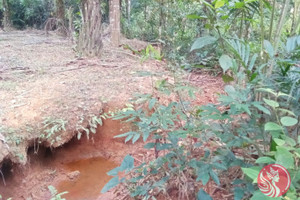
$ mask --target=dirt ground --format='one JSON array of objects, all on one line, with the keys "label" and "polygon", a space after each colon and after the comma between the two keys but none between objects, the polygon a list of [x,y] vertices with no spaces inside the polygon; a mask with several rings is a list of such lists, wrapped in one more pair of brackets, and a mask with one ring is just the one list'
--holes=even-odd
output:
[{"label": "dirt ground", "polygon": [[[50,194],[46,186],[53,185],[58,187],[60,182],[66,179],[74,178],[71,172],[64,168],[65,164],[73,161],[96,157],[102,157],[119,164],[125,155],[130,153],[138,160],[142,160],[146,153],[142,148],[143,144],[134,145],[126,144],[121,139],[115,140],[113,136],[121,133],[130,127],[124,126],[118,122],[105,121],[104,126],[97,128],[97,133],[92,140],[88,140],[84,137],[79,141],[74,137],[78,126],[86,127],[91,118],[106,110],[120,108],[136,93],[152,93],[152,82],[159,79],[170,77],[166,63],[152,60],[141,63],[140,59],[129,51],[121,48],[111,48],[109,41],[105,41],[104,51],[101,58],[81,58],[74,49],[74,45],[67,39],[51,34],[47,37],[43,31],[15,31],[7,33],[0,32],[0,161],[5,179],[5,184],[0,182],[0,194],[7,198],[33,200],[48,199]],[[185,79],[190,81],[197,88],[195,104],[204,104],[216,101],[218,94],[222,92],[223,84],[220,78],[201,73],[197,74],[184,74]],[[61,131],[48,138],[40,137],[46,130],[44,123],[46,119],[63,121],[66,127],[66,131]],[[144,48],[147,44],[140,41],[123,39],[122,42],[138,49]],[[114,199],[109,192],[106,196],[98,196],[93,199]],[[146,71],[156,74],[152,77],[140,75]],[[39,152],[36,156],[37,141],[41,141]]]}]

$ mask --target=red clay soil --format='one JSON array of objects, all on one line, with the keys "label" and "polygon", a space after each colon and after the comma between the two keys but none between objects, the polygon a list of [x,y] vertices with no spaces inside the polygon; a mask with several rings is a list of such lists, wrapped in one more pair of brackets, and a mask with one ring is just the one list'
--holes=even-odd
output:
[{"label": "red clay soil", "polygon": [[[130,143],[125,144],[123,138],[117,139],[112,138],[116,135],[126,132],[130,127],[118,121],[106,120],[103,126],[99,127],[96,134],[88,140],[83,135],[81,140],[77,140],[75,128],[78,123],[80,117],[87,118],[97,114],[101,110],[112,110],[123,107],[134,93],[152,93],[152,82],[164,78],[169,78],[167,68],[164,63],[156,61],[148,61],[142,64],[136,56],[132,56],[131,52],[120,49],[112,49],[106,44],[103,57],[99,59],[83,59],[76,57],[76,52],[72,52],[72,44],[64,39],[56,36],[46,37],[42,31],[4,33],[0,38],[0,139],[0,143],[2,171],[5,175],[5,182],[0,180],[0,194],[5,198],[11,197],[15,200],[43,200],[50,199],[50,193],[47,187],[53,184],[61,193],[69,187],[70,193],[64,196],[69,200],[110,200],[119,199],[110,192],[100,195],[102,186],[110,179],[104,172],[119,165],[126,154],[131,154],[138,164],[152,153],[143,149],[143,144],[140,140],[134,146]],[[223,83],[221,78],[211,76],[207,74],[184,74],[185,79],[199,90],[193,103],[197,105],[216,102],[219,93],[223,92]],[[68,120],[67,131],[60,133],[61,140],[51,146],[49,141],[44,141],[36,155],[37,147],[34,142],[43,131],[42,126],[43,118],[49,116]],[[129,44],[138,49],[144,47],[148,44],[135,40],[129,40],[123,39],[123,43]],[[158,75],[151,78],[137,75],[142,71],[149,71]],[[86,183],[79,181],[83,176],[89,176],[90,181]],[[99,194],[92,188],[96,185],[99,189]],[[90,165],[87,169],[81,170],[83,165]],[[88,185],[91,190],[87,190],[84,186]],[[80,196],[88,193],[90,196]],[[85,172],[92,170],[92,174]]]}]

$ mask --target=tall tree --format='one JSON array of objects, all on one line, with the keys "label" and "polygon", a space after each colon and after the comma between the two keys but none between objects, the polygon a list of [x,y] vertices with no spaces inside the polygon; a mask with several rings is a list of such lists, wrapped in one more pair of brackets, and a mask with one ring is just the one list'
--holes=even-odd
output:
[{"label": "tall tree", "polygon": [[120,42],[120,0],[110,0],[110,18],[111,36],[111,41],[114,46],[119,46]]},{"label": "tall tree", "polygon": [[4,13],[3,24],[4,30],[6,30],[10,28],[11,26],[10,12],[10,8],[8,2],[8,0],[2,0],[3,7]]},{"label": "tall tree", "polygon": [[101,55],[101,51],[103,46],[101,36],[101,18],[100,1],[98,0],[81,0],[82,25],[79,35],[78,44],[78,49],[83,55],[88,56],[99,56]]}]

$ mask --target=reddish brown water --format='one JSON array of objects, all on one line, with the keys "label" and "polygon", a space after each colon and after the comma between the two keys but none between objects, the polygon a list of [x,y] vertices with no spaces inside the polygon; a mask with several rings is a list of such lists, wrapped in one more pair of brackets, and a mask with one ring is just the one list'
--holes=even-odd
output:
[{"label": "reddish brown water", "polygon": [[100,157],[98,158],[94,158],[82,160],[77,161],[66,164],[66,167],[70,172],[78,170],[80,173],[79,177],[74,181],[69,180],[61,182],[57,188],[59,192],[67,191],[70,192],[62,197],[64,197],[69,200],[95,200],[99,196],[100,192],[103,187],[112,177],[109,176],[105,173],[118,166],[115,163],[106,159]]}]

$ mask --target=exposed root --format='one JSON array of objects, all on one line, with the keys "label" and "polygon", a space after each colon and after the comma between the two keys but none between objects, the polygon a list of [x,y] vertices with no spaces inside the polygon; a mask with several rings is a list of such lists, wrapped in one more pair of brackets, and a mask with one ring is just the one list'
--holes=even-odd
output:
[{"label": "exposed root", "polygon": [[6,186],[6,183],[4,175],[1,169],[0,172],[4,186]]}]

